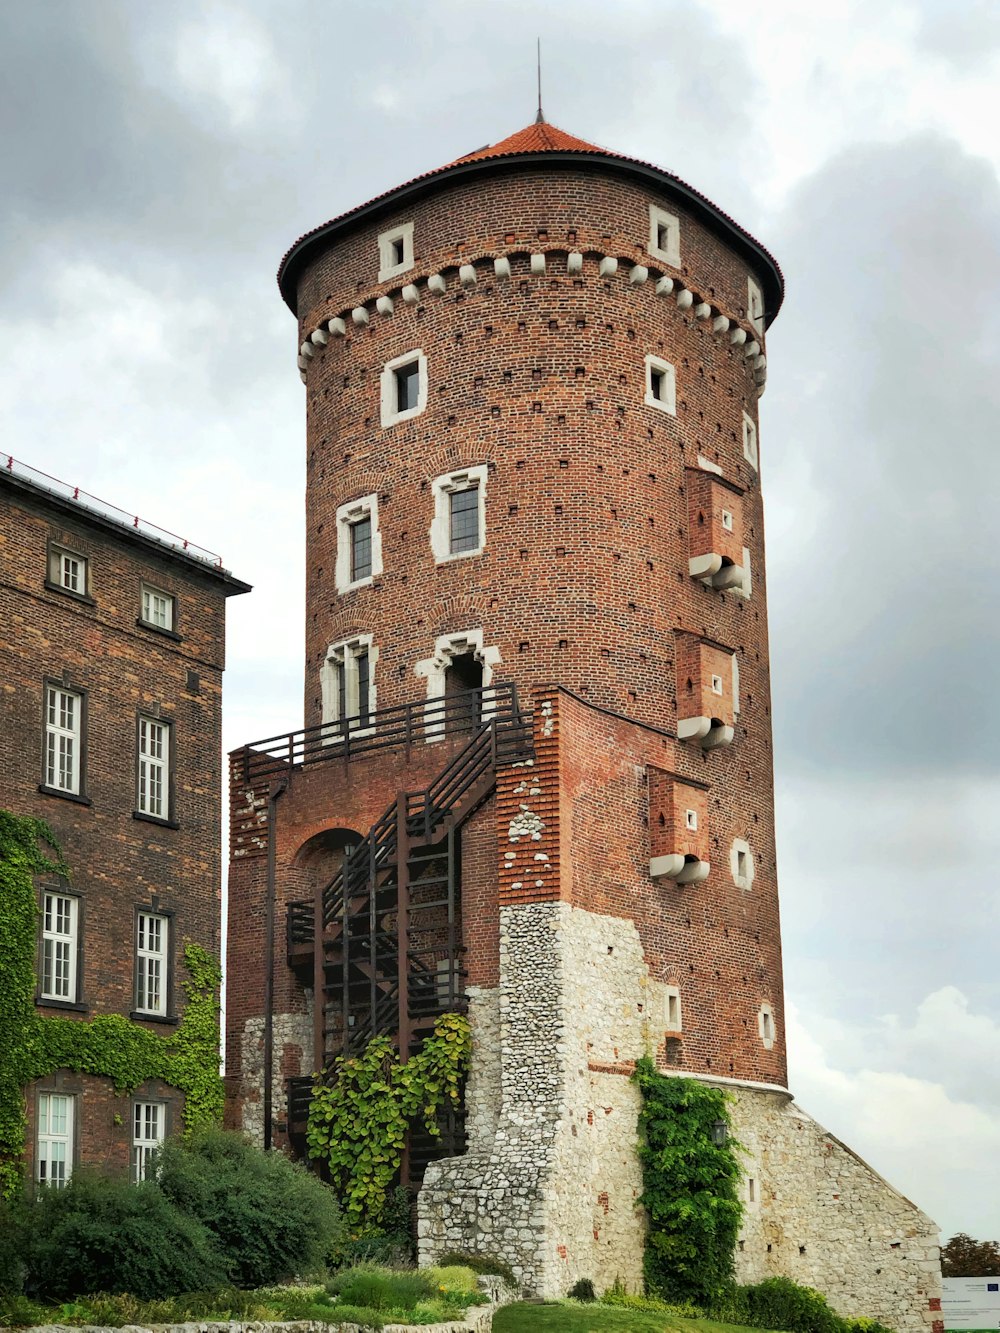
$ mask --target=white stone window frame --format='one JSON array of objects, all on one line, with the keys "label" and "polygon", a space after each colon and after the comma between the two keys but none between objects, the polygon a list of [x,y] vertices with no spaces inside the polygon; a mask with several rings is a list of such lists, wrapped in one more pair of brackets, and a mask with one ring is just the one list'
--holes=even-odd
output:
[{"label": "white stone window frame", "polygon": [[667,985],[664,990],[664,1030],[669,1033],[679,1033],[683,1031],[682,1012],[682,1005],[679,985]]},{"label": "white stone window frame", "polygon": [[[672,416],[676,416],[676,370],[673,364],[653,355],[647,355],[645,359],[645,404]],[[653,391],[653,380],[654,372],[662,374],[667,391],[665,397],[661,398],[656,396]]]},{"label": "white stone window frame", "polygon": [[132,1132],[130,1161],[132,1182],[136,1183],[149,1177],[152,1157],[165,1138],[166,1106],[160,1101],[147,1099],[134,1101],[132,1111]]},{"label": "white stone window frame", "polygon": [[[371,585],[375,578],[383,573],[382,537],[379,526],[378,494],[371,494],[340,505],[336,511],[337,549],[335,569],[335,591],[340,594]],[[371,573],[364,578],[352,581],[351,576],[352,556],[351,527],[367,518],[371,521]]]},{"label": "white stone window frame", "polygon": [[38,1095],[35,1164],[35,1178],[40,1185],[62,1189],[71,1179],[74,1163],[74,1132],[76,1113],[76,1097],[69,1094],[46,1091]]},{"label": "white stone window frame", "polygon": [[[652,256],[675,268],[681,267],[680,248],[680,221],[678,216],[659,206],[651,203],[649,207],[649,235],[648,252]],[[667,228],[667,244],[665,248],[659,245],[661,228]]]},{"label": "white stone window frame", "polygon": [[[329,645],[321,670],[322,744],[327,745],[343,744],[347,736],[354,738],[373,735],[376,729],[377,687],[375,681],[375,673],[379,652],[371,634],[359,634]],[[344,719],[359,719],[359,674],[356,661],[367,652],[368,658],[368,725],[345,728]],[[341,718],[337,669],[341,664],[345,669],[345,718]]]},{"label": "white stone window frame", "polygon": [[140,590],[140,618],[144,624],[160,630],[174,631],[175,618],[175,597],[165,590],[143,581]]},{"label": "white stone window frame", "polygon": [[[732,843],[730,851],[730,866],[732,878],[736,886],[746,891],[751,891],[755,875],[755,869],[752,851],[746,839],[740,838],[735,838]],[[741,868],[741,854],[743,859]]]},{"label": "white stone window frame", "polygon": [[[386,281],[413,268],[414,264],[413,239],[414,225],[412,221],[400,224],[391,229],[379,234],[378,239],[379,263],[378,282]],[[396,261],[394,247],[401,240],[404,255],[401,261]]]},{"label": "white stone window frame", "polygon": [[[434,514],[429,532],[429,538],[436,565],[482,555],[486,540],[486,492],[488,476],[488,465],[479,464],[438,476],[432,482]],[[451,552],[451,499],[453,495],[469,490],[478,487],[478,521],[479,543],[475,548],[457,552]]]},{"label": "white stone window frame", "polygon": [[743,443],[743,451],[744,457],[756,471],[758,467],[758,450],[757,427],[751,416],[744,411],[742,415]]},{"label": "white stone window frame", "polygon": [[39,989],[40,999],[72,1004],[78,1002],[80,926],[80,903],[76,896],[51,889],[42,892],[42,950]]},{"label": "white stone window frame", "polygon": [[[428,388],[428,371],[427,358],[421,349],[412,349],[385,363],[380,379],[380,419],[382,428],[387,428],[413,419],[424,412],[427,406]],[[397,407],[396,371],[415,363],[418,367],[418,399],[415,407],[399,411]]]},{"label": "white stone window frame", "polygon": [[748,276],[747,285],[747,312],[748,318],[758,334],[764,334],[764,301],[762,289],[759,284],[752,276]]},{"label": "white stone window frame", "polygon": [[688,831],[698,831],[698,815],[696,810],[688,808],[685,811],[685,829]]},{"label": "white stone window frame", "polygon": [[485,722],[492,716],[495,706],[495,698],[492,689],[495,669],[502,661],[499,646],[484,646],[484,633],[481,626],[457,633],[440,636],[436,639],[433,656],[415,663],[415,676],[427,681],[424,733],[425,742],[433,743],[444,739],[446,719],[437,705],[444,698],[446,690],[446,673],[454,658],[470,653],[482,666],[482,692],[480,717]]},{"label": "white stone window frame", "polygon": [[758,1030],[762,1044],[766,1050],[770,1050],[774,1047],[776,1039],[776,1025],[772,1007],[769,1002],[763,1002],[758,1011]]},{"label": "white stone window frame", "polygon": [[135,1003],[137,1013],[166,1017],[168,1010],[168,974],[170,951],[170,917],[164,913],[141,911],[136,914]]}]

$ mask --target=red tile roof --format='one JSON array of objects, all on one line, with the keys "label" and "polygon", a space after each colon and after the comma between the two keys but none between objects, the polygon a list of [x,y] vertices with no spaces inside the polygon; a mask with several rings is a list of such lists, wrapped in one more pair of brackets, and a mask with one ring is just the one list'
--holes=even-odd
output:
[{"label": "red tile roof", "polygon": [[688,203],[712,230],[723,233],[736,248],[753,257],[764,281],[768,323],[775,317],[784,297],[784,280],[777,262],[766,249],[727,214],[694,188],[659,167],[586,142],[544,121],[536,121],[495,144],[485,146],[391,189],[304,234],[283,256],[277,274],[279,288],[289,308],[296,312],[295,283],[300,265],[316,243],[362,216],[378,211],[398,196],[424,190],[439,177],[476,168],[479,163],[485,171],[493,161],[521,159],[533,154],[578,155],[620,164],[637,174],[650,178],[668,192]]}]

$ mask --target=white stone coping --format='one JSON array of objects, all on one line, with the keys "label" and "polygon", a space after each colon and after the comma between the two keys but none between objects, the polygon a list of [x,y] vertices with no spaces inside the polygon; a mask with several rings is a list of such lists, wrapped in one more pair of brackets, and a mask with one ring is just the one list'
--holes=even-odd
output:
[{"label": "white stone coping", "polygon": [[[743,347],[754,378],[754,387],[760,397],[766,384],[766,358],[762,355],[759,340],[764,335],[761,325],[748,316],[744,327],[714,304],[687,287],[682,280],[664,274],[655,281],[658,295],[674,293],[677,304],[683,310],[694,307],[699,319],[712,320],[711,329],[716,335],[728,334],[730,343]],[[346,336],[348,316],[359,327],[368,327],[371,312],[386,317],[393,315],[395,296],[412,306],[419,301],[418,277],[399,289],[369,298],[360,305],[326,318],[306,338],[299,348],[297,359],[300,378],[307,382],[307,370],[317,351],[327,343],[327,331],[336,338]],[[469,290],[475,286],[477,277],[476,264],[492,263],[497,278],[511,277],[510,257],[487,255],[458,264],[453,270],[462,289]],[[649,268],[613,256],[598,256],[598,275],[609,279],[621,271],[630,286],[642,285],[650,275]],[[545,275],[549,261],[564,255],[568,275],[578,275],[583,271],[585,256],[580,252],[567,252],[556,249],[528,254],[530,272],[536,276]],[[441,296],[447,293],[448,281],[444,273],[434,273],[422,278],[427,294]],[[517,258],[525,252],[519,250],[511,253]]]}]

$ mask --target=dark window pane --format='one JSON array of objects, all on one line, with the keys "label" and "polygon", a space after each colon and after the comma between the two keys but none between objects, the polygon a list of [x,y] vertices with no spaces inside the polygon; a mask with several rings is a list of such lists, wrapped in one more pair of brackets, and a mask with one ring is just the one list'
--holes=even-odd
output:
[{"label": "dark window pane", "polygon": [[351,550],[351,571],[350,576],[352,582],[369,577],[372,572],[372,530],[370,516],[352,524],[350,528]]},{"label": "dark window pane", "polygon": [[478,485],[451,494],[450,553],[457,553],[477,549],[480,544],[479,523],[479,507],[478,496],[479,490]]},{"label": "dark window pane", "polygon": [[359,654],[356,658],[358,681],[358,705],[359,725],[366,725],[369,719],[369,697],[370,677],[369,654],[367,652]]},{"label": "dark window pane", "polygon": [[396,386],[396,409],[399,413],[418,407],[419,369],[419,364],[415,361],[394,371]]},{"label": "dark window pane", "polygon": [[393,240],[390,244],[392,262],[393,266],[401,265],[404,261],[405,255],[404,240],[401,238]]},{"label": "dark window pane", "polygon": [[335,667],[336,675],[337,699],[337,715],[339,720],[343,721],[347,711],[346,668],[344,662],[338,662]]}]

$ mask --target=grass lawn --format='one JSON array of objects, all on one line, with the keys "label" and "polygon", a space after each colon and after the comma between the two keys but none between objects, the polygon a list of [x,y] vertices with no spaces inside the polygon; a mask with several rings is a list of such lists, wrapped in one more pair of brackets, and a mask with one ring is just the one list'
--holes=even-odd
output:
[{"label": "grass lawn", "polygon": [[540,1333],[550,1331],[562,1333],[602,1333],[606,1330],[619,1330],[623,1333],[747,1333],[746,1329],[736,1329],[731,1326],[704,1319],[687,1319],[661,1313],[644,1312],[596,1304],[567,1304],[557,1303],[542,1305],[518,1303],[499,1310],[494,1318],[494,1333]]}]

